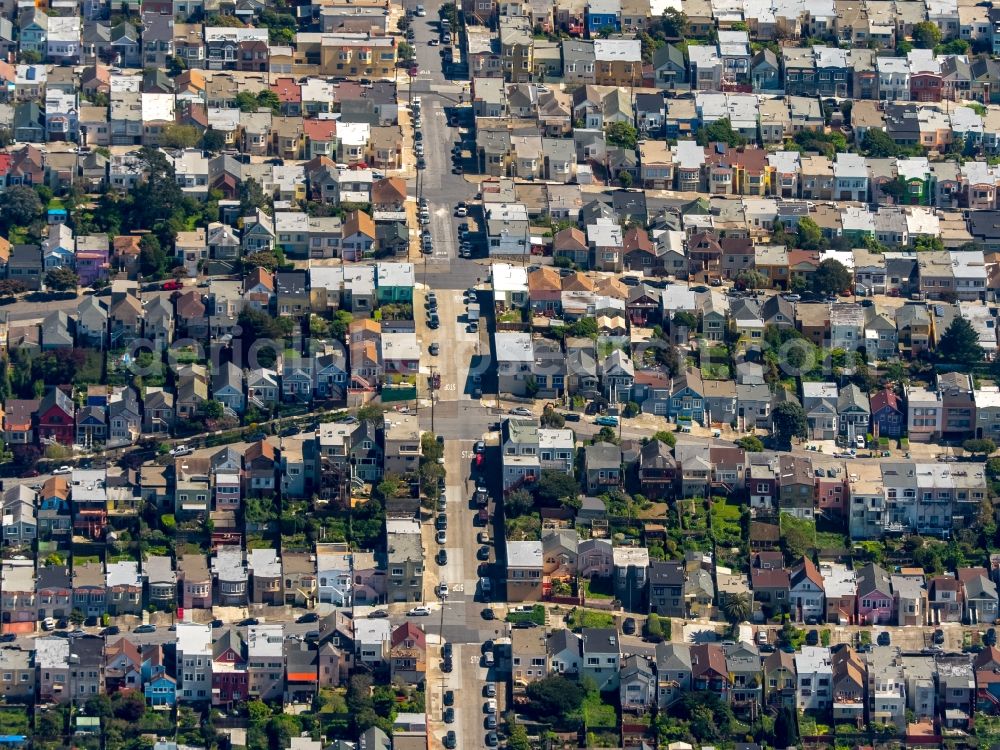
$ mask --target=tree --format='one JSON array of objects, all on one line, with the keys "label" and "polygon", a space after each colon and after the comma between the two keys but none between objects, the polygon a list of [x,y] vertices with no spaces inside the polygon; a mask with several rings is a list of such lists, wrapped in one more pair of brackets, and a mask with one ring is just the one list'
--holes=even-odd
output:
[{"label": "tree", "polygon": [[607,128],[606,140],[609,145],[618,147],[629,150],[635,150],[638,140],[638,133],[635,127],[629,123],[623,122],[615,122]]},{"label": "tree", "polygon": [[979,337],[969,321],[962,317],[955,317],[939,340],[936,352],[939,360],[969,367],[983,361],[985,353],[979,342]]},{"label": "tree", "polygon": [[[138,159],[145,178],[134,187],[131,194],[130,212],[133,225],[141,227],[156,228],[163,223],[175,218],[183,221],[187,204],[181,188],[177,182],[173,163],[167,158],[166,154],[158,149],[145,146],[138,151]],[[170,229],[169,237],[175,236],[177,229]]]},{"label": "tree", "polygon": [[86,618],[83,612],[79,608],[74,608],[71,612],[69,618],[70,623],[75,627],[79,627],[85,622]]},{"label": "tree", "polygon": [[981,454],[984,458],[995,452],[998,448],[992,439],[968,439],[963,442],[962,446],[965,451],[972,454]]},{"label": "tree", "polygon": [[187,149],[194,148],[198,143],[200,139],[200,135],[198,130],[195,126],[171,123],[164,126],[161,132],[160,141],[160,145],[165,148],[180,149]]},{"label": "tree", "polygon": [[401,493],[405,485],[401,478],[394,474],[389,473],[384,476],[382,481],[378,484],[377,489],[378,494],[384,499],[391,499],[397,497]]},{"label": "tree", "polygon": [[773,432],[772,434],[778,446],[788,450],[791,446],[792,437],[804,438],[807,436],[808,423],[804,409],[801,405],[793,401],[784,401],[776,406],[772,412]]},{"label": "tree", "polygon": [[633,176],[628,170],[624,169],[618,171],[617,179],[622,188],[629,189],[633,183]]},{"label": "tree", "polygon": [[749,594],[743,593],[737,594],[729,594],[721,598],[720,606],[723,614],[731,624],[736,624],[747,621],[751,616],[753,609],[752,601]]},{"label": "tree", "polygon": [[538,716],[551,717],[563,717],[578,710],[587,694],[585,688],[578,682],[569,680],[561,675],[553,675],[531,683],[526,687],[526,692],[531,701],[528,708]]},{"label": "tree", "polygon": [[875,158],[889,158],[897,156],[899,152],[899,148],[892,138],[883,130],[876,128],[869,128],[862,139],[861,148],[869,156]]},{"label": "tree", "polygon": [[13,185],[0,193],[0,224],[6,232],[11,228],[26,226],[42,216],[43,204],[37,192],[30,187],[23,185]]},{"label": "tree", "polygon": [[672,324],[683,329],[687,329],[690,333],[697,331],[699,324],[697,315],[688,311],[676,311],[672,319]]},{"label": "tree", "polygon": [[146,276],[161,276],[165,273],[168,261],[168,257],[163,250],[159,240],[154,234],[146,234],[140,240],[140,250],[139,259],[140,271]]},{"label": "tree", "polygon": [[912,37],[913,41],[919,48],[928,49],[932,49],[941,42],[942,34],[937,25],[929,21],[924,21],[914,25],[912,32]]},{"label": "tree", "polygon": [[672,448],[676,445],[676,438],[673,433],[665,431],[660,431],[654,434],[653,439],[658,440],[663,443]]},{"label": "tree", "polygon": [[0,297],[12,297],[25,292],[29,289],[24,282],[17,279],[2,279],[0,282]]},{"label": "tree", "polygon": [[793,705],[783,704],[778,716],[775,720],[773,735],[773,743],[775,747],[782,748],[797,747],[799,744],[799,735],[796,711]]},{"label": "tree", "polygon": [[240,210],[241,216],[248,216],[253,215],[256,209],[267,207],[267,198],[259,182],[251,177],[242,182],[240,188]]},{"label": "tree", "polygon": [[202,133],[200,145],[202,149],[213,152],[217,152],[223,149],[226,145],[225,134],[210,127]]},{"label": "tree", "polygon": [[276,94],[269,90],[263,90],[255,94],[249,91],[243,91],[238,93],[235,100],[238,108],[243,112],[255,112],[260,109],[270,109],[276,114],[280,108],[280,100]]},{"label": "tree", "polygon": [[383,409],[380,404],[370,403],[362,406],[357,410],[356,415],[357,419],[362,422],[378,422],[382,419],[383,413]]},{"label": "tree", "polygon": [[553,505],[567,499],[575,503],[580,490],[579,484],[575,478],[560,471],[544,469],[536,485],[536,494],[540,503],[544,505]]},{"label": "tree", "polygon": [[523,725],[512,721],[509,724],[507,746],[510,750],[531,750],[532,746],[526,730]]},{"label": "tree", "polygon": [[668,39],[680,40],[686,37],[688,32],[689,24],[688,17],[682,12],[670,7],[664,10],[659,21],[660,32]]},{"label": "tree", "polygon": [[408,62],[414,60],[416,55],[414,47],[406,42],[400,42],[397,46],[397,56],[400,60]]},{"label": "tree", "polygon": [[47,288],[57,291],[61,291],[76,290],[79,284],[79,277],[70,267],[58,267],[48,271],[45,276],[45,284]]},{"label": "tree", "polygon": [[706,147],[712,143],[720,142],[732,147],[737,147],[746,143],[746,139],[733,129],[729,118],[722,118],[698,129],[695,136],[698,145]]},{"label": "tree", "polygon": [[350,325],[353,320],[353,316],[350,312],[343,310],[338,310],[334,316],[329,328],[331,335],[342,341],[346,340],[347,333]]},{"label": "tree", "polygon": [[751,435],[747,435],[737,440],[735,444],[747,452],[761,452],[765,449],[763,443],[758,437]]},{"label": "tree", "polygon": [[534,508],[535,503],[534,498],[531,493],[523,489],[519,489],[510,493],[504,501],[504,505],[505,515],[509,518],[519,517],[531,513]]},{"label": "tree", "polygon": [[256,268],[261,267],[273,273],[279,265],[277,257],[273,251],[262,250],[248,254],[243,259],[243,266],[245,271],[251,271]]},{"label": "tree", "polygon": [[797,234],[798,244],[801,249],[808,250],[816,250],[820,248],[823,239],[821,230],[814,220],[808,217],[804,217],[799,220],[797,228]]},{"label": "tree", "polygon": [[543,411],[540,420],[541,427],[556,429],[562,429],[565,425],[565,420],[564,416],[548,405]]},{"label": "tree", "polygon": [[761,273],[755,270],[745,270],[736,275],[735,282],[737,287],[752,290],[761,289],[767,286],[767,280]]},{"label": "tree", "polygon": [[833,258],[828,258],[820,263],[812,277],[812,288],[815,293],[822,296],[834,295],[849,289],[851,285],[852,273],[839,261]]},{"label": "tree", "polygon": [[198,406],[198,412],[203,418],[213,420],[220,419],[224,414],[224,407],[222,403],[213,399],[209,399],[202,402]]}]

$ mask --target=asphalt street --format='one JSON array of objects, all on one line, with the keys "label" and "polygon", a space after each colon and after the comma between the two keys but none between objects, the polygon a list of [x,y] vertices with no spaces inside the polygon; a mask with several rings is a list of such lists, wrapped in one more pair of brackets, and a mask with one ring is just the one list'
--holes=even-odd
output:
[{"label": "asphalt street", "polygon": [[[463,85],[446,81],[442,67],[441,46],[430,46],[430,40],[439,36],[438,2],[424,3],[428,15],[412,18],[419,73],[412,82],[412,96],[419,96],[426,167],[410,183],[411,195],[428,200],[433,251],[418,265],[417,330],[426,353],[433,342],[441,347],[437,356],[425,356],[421,379],[420,425],[445,439],[447,538],[447,563],[439,567],[434,560],[440,546],[434,540],[432,515],[427,520],[429,528],[423,537],[428,541],[425,595],[434,612],[419,622],[429,635],[427,694],[431,748],[439,748],[447,730],[455,731],[458,748],[485,746],[481,697],[488,674],[481,664],[481,646],[484,638],[493,638],[503,624],[482,620],[483,603],[475,601],[479,571],[477,532],[471,500],[475,484],[472,477],[474,441],[484,438],[492,415],[472,397],[476,384],[470,371],[489,346],[485,333],[469,331],[466,307],[461,291],[485,282],[487,269],[479,263],[458,257],[458,224],[455,209],[458,202],[471,200],[473,188],[462,176],[453,172],[451,151],[463,134],[448,124],[448,114],[464,90]],[[426,294],[435,292],[440,326],[436,331],[427,327]],[[444,690],[455,692],[455,723],[446,726],[442,719]],[[441,670],[441,646],[445,641],[454,645],[453,668],[448,674]],[[441,582],[448,585],[448,595],[443,604],[436,604],[435,586]],[[428,386],[430,374],[440,374],[440,388],[431,395]]]}]

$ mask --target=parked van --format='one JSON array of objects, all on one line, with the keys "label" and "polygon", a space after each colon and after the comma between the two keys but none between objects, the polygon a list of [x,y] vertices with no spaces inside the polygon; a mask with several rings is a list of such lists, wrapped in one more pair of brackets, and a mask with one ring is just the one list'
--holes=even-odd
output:
[{"label": "parked van", "polygon": [[479,586],[481,590],[484,594],[490,594],[492,587],[491,580],[486,577],[481,577],[479,580]]}]

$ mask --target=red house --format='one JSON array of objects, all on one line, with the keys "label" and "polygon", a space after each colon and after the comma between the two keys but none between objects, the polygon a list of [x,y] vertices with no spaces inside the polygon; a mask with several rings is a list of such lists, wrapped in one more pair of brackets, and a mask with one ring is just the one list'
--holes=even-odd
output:
[{"label": "red house", "polygon": [[71,398],[58,387],[51,386],[40,402],[37,413],[38,434],[40,442],[54,441],[64,445],[73,445],[75,422],[75,407]]},{"label": "red house", "polygon": [[248,700],[249,694],[247,663],[244,641],[235,628],[228,628],[213,645],[212,682],[212,705],[224,705]]},{"label": "red house", "polygon": [[940,102],[942,98],[943,84],[940,72],[923,71],[912,73],[910,78],[911,100],[921,102]]}]

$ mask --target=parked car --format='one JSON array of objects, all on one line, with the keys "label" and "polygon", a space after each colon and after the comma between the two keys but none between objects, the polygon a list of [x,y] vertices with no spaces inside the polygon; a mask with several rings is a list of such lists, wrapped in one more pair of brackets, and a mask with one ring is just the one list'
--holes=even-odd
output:
[{"label": "parked car", "polygon": [[447,565],[447,554],[446,550],[440,549],[437,553],[435,557],[436,563],[440,566]]},{"label": "parked car", "polygon": [[598,416],[594,421],[594,425],[616,427],[619,423],[617,416],[606,415]]},{"label": "parked car", "polygon": [[135,628],[132,632],[136,634],[147,634],[156,632],[156,625],[147,624],[145,625],[141,625]]},{"label": "parked car", "polygon": [[534,415],[531,410],[525,407],[516,407],[511,409],[509,413],[515,416],[521,416],[530,417]]},{"label": "parked car", "polygon": [[368,614],[368,618],[386,618],[390,615],[387,610],[378,609],[380,610],[375,610]]},{"label": "parked car", "polygon": [[454,690],[448,690],[444,692],[443,701],[445,706],[452,706],[454,703]]},{"label": "parked car", "polygon": [[308,612],[299,617],[296,622],[301,623],[311,623],[319,621],[319,615],[314,612]]},{"label": "parked car", "polygon": [[637,624],[635,619],[631,617],[627,617],[623,622],[622,629],[623,634],[628,635],[635,635],[637,628]]},{"label": "parked car", "polygon": [[443,713],[443,719],[444,723],[449,724],[454,723],[455,717],[455,709],[451,707],[446,707]]},{"label": "parked car", "polygon": [[884,630],[886,631],[881,631],[877,637],[877,644],[880,646],[887,646],[891,645],[891,636],[888,630]]},{"label": "parked car", "polygon": [[418,606],[413,608],[412,608],[407,612],[407,616],[428,616],[431,614],[431,610],[427,607],[423,606]]}]

